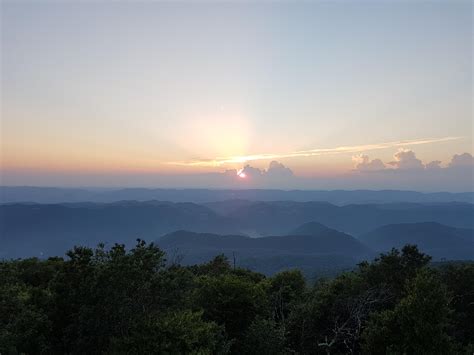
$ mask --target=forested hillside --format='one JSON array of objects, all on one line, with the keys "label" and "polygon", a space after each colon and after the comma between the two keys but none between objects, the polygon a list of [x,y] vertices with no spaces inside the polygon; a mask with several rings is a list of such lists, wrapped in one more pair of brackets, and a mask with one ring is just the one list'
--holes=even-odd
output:
[{"label": "forested hillside", "polygon": [[0,353],[5,354],[97,354],[101,353],[118,354],[324,354],[364,353],[369,354],[430,354],[471,353],[474,349],[474,263],[443,264],[431,268],[430,257],[419,252],[415,246],[406,246],[400,251],[395,249],[370,262],[363,262],[350,272],[343,273],[332,279],[306,280],[298,270],[288,270],[269,277],[236,267],[221,255],[208,263],[191,266],[180,266],[176,260],[170,259],[156,246],[139,240],[131,251],[118,244],[109,249],[100,244],[98,248],[76,247],[63,258],[13,260],[0,262]]},{"label": "forested hillside", "polygon": [[359,262],[377,255],[372,250],[353,237],[321,225],[319,230],[305,230],[304,227],[315,225],[311,223],[295,230],[291,235],[254,238],[236,235],[220,235],[205,233],[198,233],[187,231],[177,231],[163,236],[156,241],[159,247],[169,254],[180,259],[180,263],[188,265],[207,262],[216,256],[222,254],[233,260],[237,266],[248,268],[255,271],[270,275],[289,268],[297,268],[310,278],[315,275],[333,275],[345,269],[351,269]]},{"label": "forested hillside", "polygon": [[[325,230],[333,229],[356,237],[388,224],[435,222],[447,226],[463,229],[474,229],[474,205],[467,203],[419,204],[375,204],[338,206],[325,202],[295,202],[291,201],[269,202],[254,202],[249,204],[233,201],[222,202],[212,208],[194,203],[175,203],[163,201],[122,201],[112,203],[93,203],[87,202],[67,204],[0,204],[0,258],[43,257],[62,255],[75,245],[94,246],[99,242],[112,243],[119,242],[131,247],[137,237],[150,242],[165,234],[181,230],[204,233],[242,235],[254,237],[302,234],[296,229],[307,222],[318,222],[327,227]],[[445,256],[441,251],[436,257],[463,259],[467,256],[457,257],[456,252]],[[321,234],[319,230],[311,230],[304,233]]]},{"label": "forested hillside", "polygon": [[429,254],[435,259],[464,259],[466,260],[474,258],[474,230],[451,227],[432,222],[425,222],[423,223],[415,223],[393,224],[380,227],[366,234],[359,236],[359,240],[377,252],[382,252],[387,251],[394,247],[399,248],[406,244],[416,244],[420,250]]}]

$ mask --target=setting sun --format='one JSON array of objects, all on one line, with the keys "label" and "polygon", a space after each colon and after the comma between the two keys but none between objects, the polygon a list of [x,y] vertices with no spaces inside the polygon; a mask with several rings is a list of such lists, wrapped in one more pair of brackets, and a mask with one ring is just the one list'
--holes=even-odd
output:
[{"label": "setting sun", "polygon": [[246,173],[242,170],[244,170],[243,168],[241,169],[237,172],[237,176],[239,176],[241,178],[246,178]]}]

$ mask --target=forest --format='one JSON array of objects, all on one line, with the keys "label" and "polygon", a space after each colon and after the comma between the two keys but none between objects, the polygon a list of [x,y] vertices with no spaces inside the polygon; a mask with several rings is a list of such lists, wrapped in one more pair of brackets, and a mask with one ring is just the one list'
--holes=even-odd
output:
[{"label": "forest", "polygon": [[100,244],[96,248],[74,247],[64,258],[0,260],[0,354],[345,354],[472,354],[474,350],[474,263],[434,263],[414,245],[406,245],[400,250],[394,249],[333,278],[306,279],[298,269],[280,272],[270,277],[239,267],[222,255],[204,264],[183,266],[171,259],[155,244],[139,240],[130,250],[120,243],[110,247]]}]

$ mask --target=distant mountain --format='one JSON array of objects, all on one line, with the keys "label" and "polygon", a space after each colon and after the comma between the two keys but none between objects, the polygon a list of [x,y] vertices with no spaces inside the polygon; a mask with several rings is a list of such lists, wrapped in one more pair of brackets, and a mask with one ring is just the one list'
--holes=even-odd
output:
[{"label": "distant mountain", "polygon": [[302,202],[282,201],[278,202],[259,202],[237,209],[226,216],[235,221],[244,229],[255,229],[262,235],[283,234],[296,226],[315,220],[331,228],[353,235],[360,235],[387,224],[412,223],[430,221],[461,228],[474,228],[474,205],[462,203],[426,204],[403,203],[391,204],[374,204],[337,206],[324,202]]},{"label": "distant mountain", "polygon": [[238,250],[247,249],[256,250],[281,251],[287,253],[312,254],[325,254],[330,253],[334,254],[361,255],[367,255],[372,252],[364,245],[354,238],[346,234],[334,230],[328,229],[329,232],[316,235],[271,236],[258,238],[252,238],[244,236],[232,235],[219,235],[207,233],[198,233],[186,231],[178,231],[164,236],[158,239],[158,244],[168,249],[179,247],[186,248],[193,252],[199,249],[205,249],[209,248],[223,250],[223,249]]},{"label": "distant mountain", "polygon": [[108,189],[102,188],[89,189],[17,186],[0,186],[0,203],[16,202],[58,203],[71,202],[111,202],[125,200],[145,201],[150,200],[163,200],[175,202],[187,202],[202,203],[231,200],[266,201],[282,201],[286,200],[299,202],[314,201],[325,201],[336,205],[382,203],[405,202],[427,203],[450,202],[461,202],[474,203],[474,192],[454,193],[445,192],[431,193],[423,193],[412,191],[386,190],[375,191],[371,190],[289,190],[255,189],[233,190],[223,189],[219,190],[201,189],[163,189],[141,188]]},{"label": "distant mountain", "polygon": [[290,235],[320,235],[323,233],[329,233],[333,232],[342,233],[335,230],[329,228],[320,223],[316,222],[312,221],[314,222],[307,222],[293,230],[288,233]]},{"label": "distant mountain", "polygon": [[211,202],[203,203],[203,205],[209,208],[215,212],[221,215],[225,216],[230,214],[241,208],[247,207],[255,203],[255,201],[236,199],[232,199],[234,200],[230,200]]},{"label": "distant mountain", "polygon": [[[32,203],[0,204],[0,257],[12,257],[62,255],[66,249],[76,244],[95,245],[99,242],[119,242],[127,244],[131,243],[137,238],[152,240],[163,234],[182,229],[206,233],[241,235],[257,237],[272,235],[286,235],[290,232],[295,235],[304,235],[303,232],[294,229],[308,222],[317,221],[332,229],[352,235],[362,235],[386,224],[415,223],[431,221],[457,228],[474,228],[474,205],[465,203],[419,204],[404,203],[337,206],[326,202],[294,202],[290,201],[270,202],[245,202],[231,203],[231,208],[224,213],[216,212],[227,208],[224,203],[215,204],[213,209],[195,203],[178,203],[158,201],[122,201],[111,203],[95,203],[87,202],[60,204],[36,204]],[[317,236],[312,223],[313,232],[309,235]]]},{"label": "distant mountain", "polygon": [[[186,231],[179,231],[168,234],[158,239],[156,243],[171,255],[182,255],[184,264],[192,264],[207,261],[217,255],[224,254],[232,258],[236,257],[240,265],[253,265],[260,271],[270,273],[277,272],[283,268],[282,260],[288,260],[288,266],[317,265],[322,266],[323,264],[328,268],[337,268],[355,265],[357,261],[373,256],[373,252],[367,247],[349,235],[328,228],[317,235],[303,235],[273,236],[256,238],[234,235],[221,235],[206,233],[198,233]],[[265,267],[263,261],[267,260],[270,264]],[[273,270],[275,262],[281,264]]]},{"label": "distant mountain", "polygon": [[345,254],[354,254],[358,255],[362,254],[367,255],[371,253],[371,250],[365,245],[352,236],[347,234],[327,227],[317,222],[312,221],[304,224],[289,232],[289,235],[311,237],[310,239],[314,245],[314,243],[319,243],[321,244],[320,248],[331,250],[333,252],[337,250]]},{"label": "distant mountain", "polygon": [[36,204],[14,204],[0,205],[0,257],[16,257],[62,255],[69,248],[77,244],[94,246],[99,242],[116,242],[128,244],[133,243],[136,238],[152,240],[163,234],[182,228],[204,231],[224,232],[233,227],[233,222],[224,217],[218,215],[206,207],[191,203],[176,203],[152,201],[146,202],[124,201],[108,204],[83,203],[46,205]]},{"label": "distant mountain", "polygon": [[386,251],[391,249],[392,247],[399,248],[406,244],[416,244],[424,252],[431,255],[436,259],[442,258],[459,260],[464,259],[474,259],[474,230],[455,228],[432,222],[424,223],[410,223],[386,225],[366,234],[362,235],[359,239],[368,246],[377,251]]}]

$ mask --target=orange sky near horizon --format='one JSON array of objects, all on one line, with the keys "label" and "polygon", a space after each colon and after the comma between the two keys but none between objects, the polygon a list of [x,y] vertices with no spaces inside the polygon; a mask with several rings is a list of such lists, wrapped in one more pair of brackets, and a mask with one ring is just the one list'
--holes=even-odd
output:
[{"label": "orange sky near horizon", "polygon": [[63,2],[2,1],[1,16],[2,25],[1,48],[0,174],[7,175],[11,172],[34,184],[36,175],[73,174],[110,175],[111,179],[135,174],[188,175],[238,170],[247,164],[263,170],[273,161],[281,162],[299,177],[338,177],[350,174],[356,165],[352,156],[363,154],[388,164],[400,148],[413,150],[423,164],[438,160],[446,168],[454,154],[473,153],[472,72],[472,4],[468,2],[391,2],[355,4],[343,2],[249,2],[211,3],[177,2]]}]

